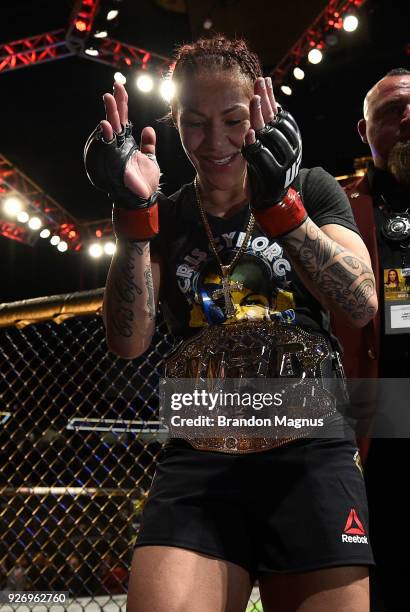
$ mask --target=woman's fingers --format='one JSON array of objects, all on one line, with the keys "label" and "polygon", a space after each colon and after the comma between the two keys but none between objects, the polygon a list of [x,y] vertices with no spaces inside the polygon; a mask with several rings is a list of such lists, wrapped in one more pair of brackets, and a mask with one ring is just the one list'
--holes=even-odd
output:
[{"label": "woman's fingers", "polygon": [[255,143],[256,141],[255,131],[253,129],[249,129],[245,137],[245,145],[248,146]]},{"label": "woman's fingers", "polygon": [[273,121],[278,111],[278,106],[274,97],[271,78],[269,77],[264,78],[260,77],[255,82],[254,88],[255,94],[251,100],[250,105],[250,118],[251,126],[255,131],[262,129],[266,123]]},{"label": "woman's fingers", "polygon": [[274,114],[275,115],[276,115],[278,111],[278,107],[273,91],[272,81],[270,77],[266,77],[265,80],[266,89],[269,101]]},{"label": "woman's fingers", "polygon": [[102,130],[104,140],[107,142],[111,141],[113,137],[113,130],[111,125],[108,121],[104,120],[103,119],[100,123]]},{"label": "woman's fingers", "polygon": [[250,102],[250,123],[252,128],[256,131],[262,129],[265,125],[265,121],[262,113],[261,102],[261,97],[258,95],[254,95]]},{"label": "woman's fingers", "polygon": [[114,97],[111,94],[107,93],[103,96],[106,114],[106,120],[111,124],[112,128],[115,132],[120,133],[122,129],[116,101]]},{"label": "woman's fingers", "polygon": [[114,99],[115,99],[119,116],[120,122],[122,125],[126,125],[128,121],[128,96],[127,92],[125,88],[122,84],[115,82],[113,92],[114,90]]},{"label": "woman's fingers", "polygon": [[155,155],[156,135],[155,131],[152,127],[148,126],[143,129],[141,133],[140,149],[142,153],[146,154]]},{"label": "woman's fingers", "polygon": [[267,87],[266,80],[262,77],[257,79],[254,90],[256,95],[259,95],[261,99],[261,109],[265,124],[273,120],[275,113],[272,107],[271,100],[268,92],[271,89]]}]

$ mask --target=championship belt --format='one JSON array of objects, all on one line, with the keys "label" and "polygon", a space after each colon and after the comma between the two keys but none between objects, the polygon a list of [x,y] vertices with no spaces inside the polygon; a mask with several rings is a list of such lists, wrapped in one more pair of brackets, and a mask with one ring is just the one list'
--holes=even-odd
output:
[{"label": "championship belt", "polygon": [[[335,398],[322,384],[324,379],[334,377],[333,361],[334,355],[329,349],[328,342],[323,335],[305,331],[299,327],[269,320],[239,322],[231,325],[212,325],[205,327],[194,337],[182,342],[167,359],[165,365],[165,378],[170,379],[194,379],[199,382],[205,382],[210,389],[222,379],[273,379],[277,382],[284,381],[291,394],[291,404],[286,407],[290,418],[327,418],[337,413]],[[185,439],[196,449],[229,453],[246,453],[268,450],[307,436],[312,433],[312,427],[303,427],[288,437],[281,437],[272,432],[265,437],[237,436],[229,434],[229,427],[223,437],[198,438],[186,435],[178,437]],[[314,390],[306,400],[304,384],[307,380]]]}]

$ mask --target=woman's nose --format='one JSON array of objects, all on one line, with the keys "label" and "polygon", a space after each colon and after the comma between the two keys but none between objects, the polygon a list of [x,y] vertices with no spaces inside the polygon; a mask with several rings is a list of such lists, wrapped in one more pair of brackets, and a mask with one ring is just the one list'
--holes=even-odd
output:
[{"label": "woman's nose", "polygon": [[226,138],[222,126],[216,124],[212,124],[214,125],[209,125],[206,131],[206,139],[208,147],[213,150],[217,151],[223,143]]}]

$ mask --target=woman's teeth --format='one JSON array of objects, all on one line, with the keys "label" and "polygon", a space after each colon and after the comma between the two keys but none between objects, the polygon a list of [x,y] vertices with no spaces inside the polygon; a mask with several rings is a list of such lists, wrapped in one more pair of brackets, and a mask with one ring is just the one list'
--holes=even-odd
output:
[{"label": "woman's teeth", "polygon": [[234,156],[232,154],[231,156],[221,159],[210,159],[211,162],[216,164],[221,165],[226,164],[230,162]]}]

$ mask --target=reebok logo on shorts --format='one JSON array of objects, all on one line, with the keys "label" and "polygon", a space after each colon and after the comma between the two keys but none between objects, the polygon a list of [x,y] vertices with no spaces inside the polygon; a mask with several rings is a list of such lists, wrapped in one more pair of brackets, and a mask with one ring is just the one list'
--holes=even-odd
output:
[{"label": "reebok logo on shorts", "polygon": [[361,543],[368,544],[368,540],[363,526],[361,522],[358,517],[356,510],[353,507],[350,511],[342,536],[342,542],[349,543]]}]

